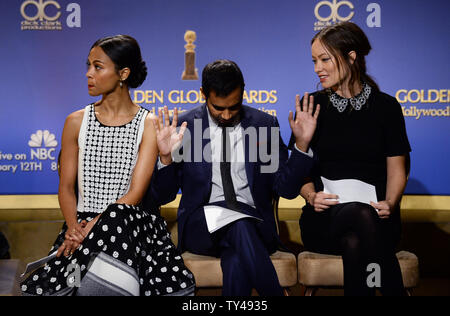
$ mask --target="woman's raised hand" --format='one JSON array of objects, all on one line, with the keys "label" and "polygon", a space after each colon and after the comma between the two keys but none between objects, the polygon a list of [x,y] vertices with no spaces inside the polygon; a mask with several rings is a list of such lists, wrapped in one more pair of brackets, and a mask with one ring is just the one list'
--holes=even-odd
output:
[{"label": "woman's raised hand", "polygon": [[305,93],[303,100],[303,106],[300,106],[300,97],[298,94],[296,97],[296,114],[294,119],[292,111],[289,114],[289,123],[294,136],[295,136],[297,148],[305,152],[308,150],[310,141],[311,141],[317,126],[317,121],[320,111],[320,104],[318,104],[314,112],[314,97],[307,94],[309,93]]}]

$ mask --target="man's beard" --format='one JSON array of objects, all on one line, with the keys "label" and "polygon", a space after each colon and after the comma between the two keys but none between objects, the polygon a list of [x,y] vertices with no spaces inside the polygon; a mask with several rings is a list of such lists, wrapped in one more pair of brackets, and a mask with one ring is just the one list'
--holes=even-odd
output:
[{"label": "man's beard", "polygon": [[220,117],[213,117],[214,120],[219,127],[233,127],[239,123],[240,121],[240,116],[241,118],[240,111],[239,113],[235,115],[235,116],[228,120],[225,120]]}]

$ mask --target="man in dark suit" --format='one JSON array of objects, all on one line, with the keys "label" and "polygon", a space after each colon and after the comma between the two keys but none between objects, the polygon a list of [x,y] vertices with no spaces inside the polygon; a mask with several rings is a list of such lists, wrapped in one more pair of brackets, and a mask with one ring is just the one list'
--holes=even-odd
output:
[{"label": "man in dark suit", "polygon": [[[307,154],[310,141],[315,130],[319,108],[314,114],[312,105],[305,103],[302,110],[297,95],[296,118],[290,112],[289,117],[291,129],[296,138],[296,145],[290,156],[281,138],[277,119],[256,109],[243,105],[244,79],[239,67],[232,61],[220,60],[207,65],[203,71],[201,88],[206,104],[181,114],[179,118],[176,109],[171,124],[168,115],[168,110],[159,111],[159,122],[155,124],[160,155],[157,170],[154,174],[149,195],[156,196],[161,204],[174,200],[181,187],[182,196],[178,211],[178,245],[181,251],[189,251],[196,254],[220,257],[223,274],[223,296],[249,296],[253,288],[262,296],[284,295],[270,257],[280,244],[272,208],[272,199],[277,196],[292,199],[297,197],[304,179],[308,174],[313,164],[312,153]],[[178,121],[183,123],[177,132]]]}]

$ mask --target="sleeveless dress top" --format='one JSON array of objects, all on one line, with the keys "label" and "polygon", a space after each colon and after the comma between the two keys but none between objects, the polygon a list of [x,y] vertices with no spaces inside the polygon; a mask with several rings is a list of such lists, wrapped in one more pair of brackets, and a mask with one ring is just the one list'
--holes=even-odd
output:
[{"label": "sleeveless dress top", "polygon": [[105,126],[96,118],[94,103],[86,107],[79,135],[78,182],[79,195],[77,208],[78,212],[102,213],[110,204],[115,202],[122,197],[129,191],[132,175],[136,164],[143,133],[145,121],[148,111],[143,108],[139,110],[131,122],[121,126]]},{"label": "sleeveless dress top", "polygon": [[[77,250],[67,257],[54,258],[28,276],[21,284],[22,296],[64,296],[68,295],[89,296],[95,295],[108,296],[124,295],[129,296],[171,295],[178,296],[193,295],[195,288],[195,278],[184,264],[181,254],[172,241],[167,224],[159,213],[136,206],[115,203],[129,191],[132,176],[137,160],[144,129],[144,121],[149,111],[141,108],[130,123],[120,126],[106,126],[100,123],[95,116],[94,104],[86,107],[79,135],[79,158],[78,180],[79,194],[77,218],[79,223],[84,220],[89,221],[101,214],[101,215]],[[49,253],[54,253],[64,242],[68,227],[65,222]],[[79,277],[73,283],[71,278],[74,265],[79,268]]]}]

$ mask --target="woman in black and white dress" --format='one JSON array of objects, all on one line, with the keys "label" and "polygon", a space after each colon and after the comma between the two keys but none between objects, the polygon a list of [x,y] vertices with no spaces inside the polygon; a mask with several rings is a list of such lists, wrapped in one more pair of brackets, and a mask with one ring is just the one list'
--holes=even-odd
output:
[{"label": "woman in black and white dress", "polygon": [[[22,294],[30,295],[192,295],[195,287],[193,275],[184,265],[180,254],[172,242],[165,221],[159,214],[156,207],[144,210],[138,206],[149,185],[158,153],[154,122],[157,118],[132,102],[128,89],[140,86],[146,78],[147,69],[136,40],[126,34],[99,39],[91,48],[87,65],[88,90],[91,96],[102,96],[101,100],[69,115],[64,126],[61,155],[61,176],[58,196],[62,212],[66,221],[50,253],[57,251],[57,257],[31,274],[21,284]],[[182,138],[183,130],[176,136]]]}]

